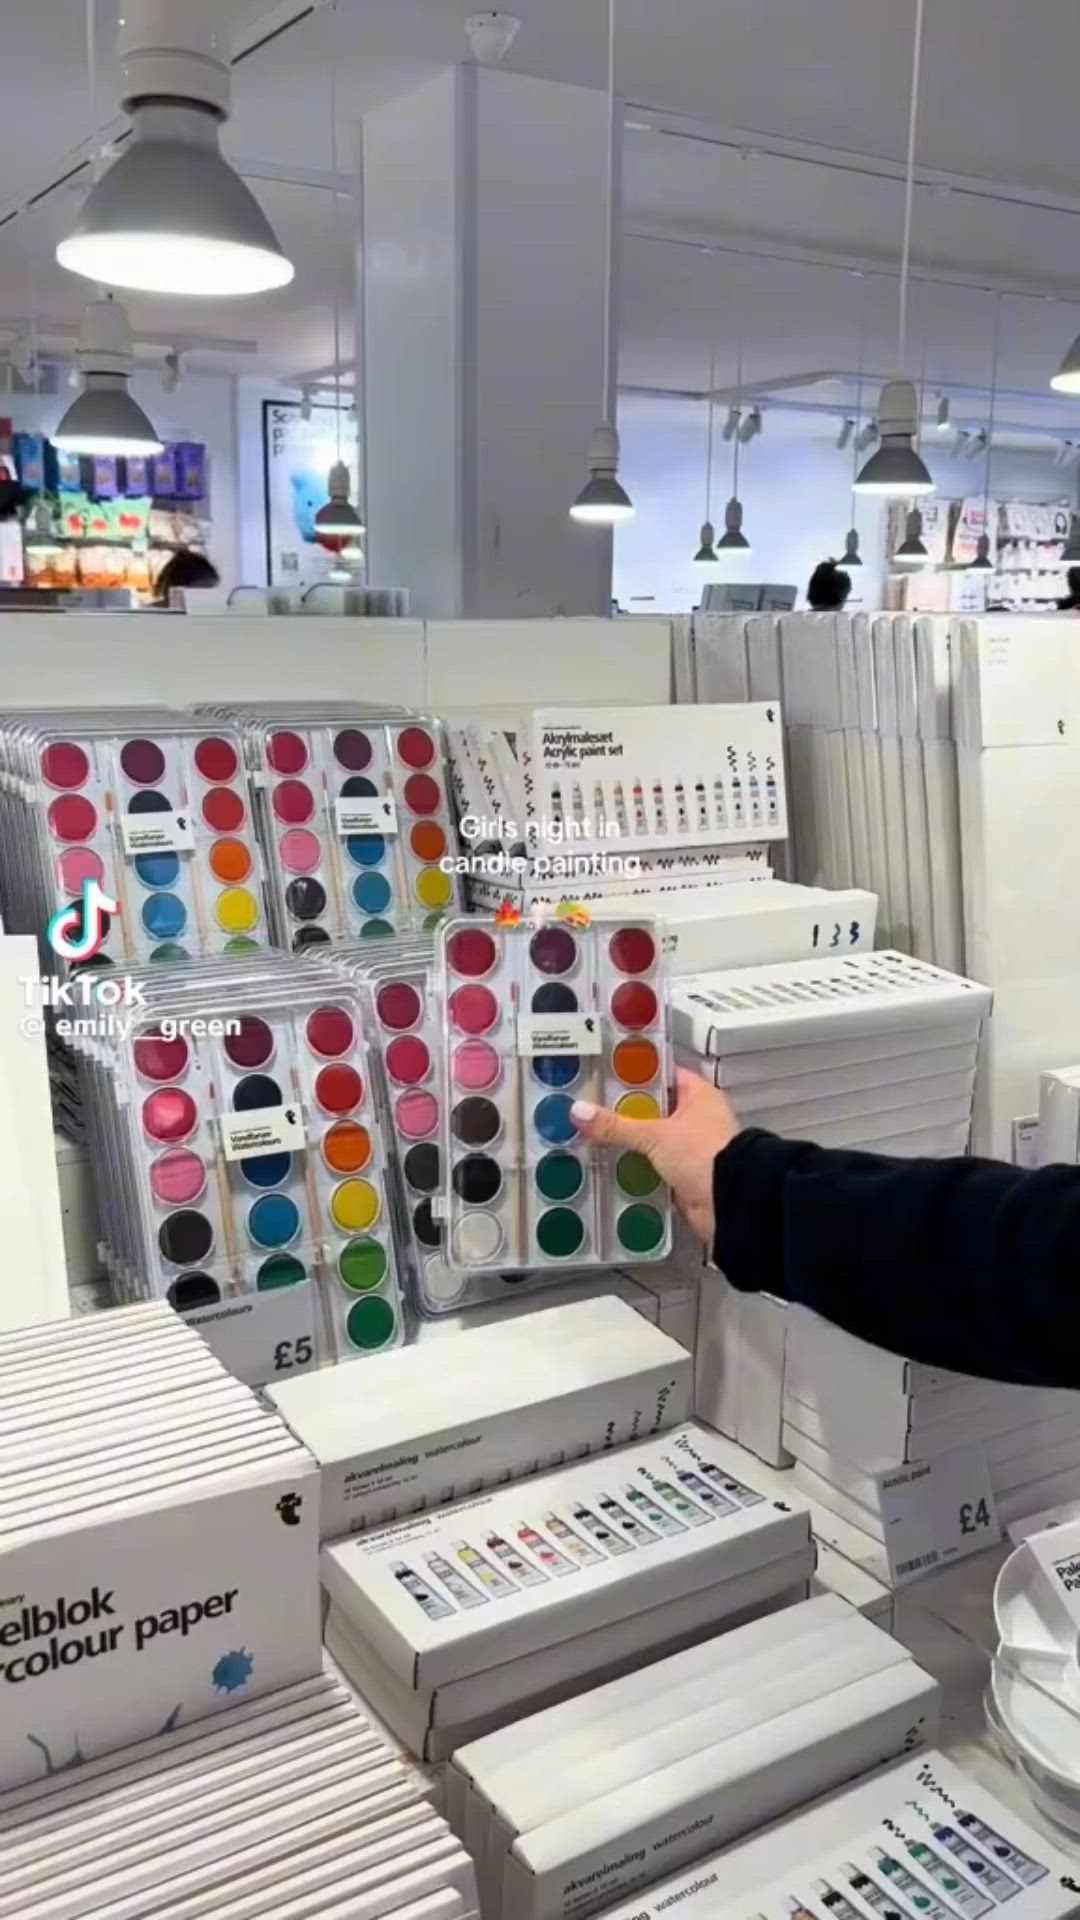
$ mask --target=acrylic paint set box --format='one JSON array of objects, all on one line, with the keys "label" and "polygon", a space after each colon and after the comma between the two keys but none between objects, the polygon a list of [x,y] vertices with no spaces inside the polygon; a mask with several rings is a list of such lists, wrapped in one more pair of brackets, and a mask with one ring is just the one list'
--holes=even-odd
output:
[{"label": "acrylic paint set box", "polygon": [[322,1469],[321,1534],[324,1541],[379,1526],[405,1515],[448,1504],[463,1496],[644,1438],[684,1422],[690,1410],[691,1357],[618,1298],[601,1298],[545,1310],[522,1321],[513,1318],[471,1332],[469,1339],[410,1347],[388,1356],[360,1397],[341,1370],[271,1386],[268,1396]]},{"label": "acrylic paint set box", "polygon": [[305,1679],[319,1670],[318,1466],[280,1420],[226,1373],[198,1337],[163,1303],[4,1335],[0,1422],[6,1465],[0,1509],[0,1784],[13,1787],[148,1736],[165,1735],[239,1700]]},{"label": "acrylic paint set box", "polygon": [[82,935],[82,889],[92,882],[118,904],[94,964],[120,968],[265,946],[269,941],[261,858],[251,811],[241,734],[231,725],[217,726],[168,709],[60,709],[8,714],[0,728],[0,868],[5,926],[37,935],[45,972],[65,972],[64,962],[45,945],[45,929],[54,915],[67,911],[69,938]]},{"label": "acrylic paint set box", "polygon": [[446,1257],[451,1267],[522,1271],[662,1259],[671,1245],[671,1203],[666,1191],[641,1154],[613,1155],[581,1141],[571,1114],[575,1099],[588,1099],[641,1119],[665,1113],[671,1072],[667,1033],[667,993],[660,930],[650,918],[581,924],[578,918],[511,924],[477,918],[447,920],[435,937],[444,1083],[451,1090],[441,1135],[445,1166]]},{"label": "acrylic paint set box", "polygon": [[699,1637],[718,1621],[804,1587],[814,1564],[806,1512],[770,1503],[715,1463],[707,1431],[689,1425],[324,1548],[321,1567],[337,1639],[330,1649],[395,1730],[428,1759],[505,1718],[609,1676],[618,1665]]},{"label": "acrylic paint set box", "polygon": [[1023,1920],[1068,1920],[1080,1910],[1074,1862],[939,1751],[897,1761],[869,1778],[825,1795],[808,1807],[654,1885],[649,1893],[618,1901],[605,1910],[605,1920],[657,1920],[671,1910],[695,1920],[793,1920],[876,1920],[920,1914],[927,1920],[987,1920],[1000,1911]]},{"label": "acrylic paint set box", "polygon": [[356,1358],[385,1351],[404,1339],[404,1319],[369,1051],[356,989],[281,954],[269,952],[138,976],[145,1004],[133,1013],[124,1035],[93,1035],[82,1053],[86,1113],[113,1289],[121,1298],[159,1296],[195,1318],[230,1367],[254,1383],[294,1373],[328,1358]]},{"label": "acrylic paint set box", "polygon": [[477,1862],[484,1913],[492,1920],[561,1920],[569,1912],[585,1919],[608,1903],[805,1802],[808,1796],[929,1743],[937,1736],[938,1688],[898,1643],[832,1596],[797,1605],[618,1680],[577,1702],[548,1711],[459,1751],[450,1766],[455,1782],[447,1800],[465,1820],[463,1837]]},{"label": "acrylic paint set box", "polygon": [[283,1920],[414,1915],[419,1920],[476,1920],[475,1873],[468,1856],[349,1691],[329,1673],[316,1669],[310,1678],[219,1714],[212,1721],[177,1729],[0,1797],[0,1841],[6,1860],[0,1912],[27,1920],[149,1920]]},{"label": "acrylic paint set box", "polygon": [[216,707],[209,710],[236,725],[243,734],[256,814],[264,850],[275,943],[293,951],[433,925],[446,912],[460,906],[461,886],[449,863],[457,844],[442,723],[431,716],[347,703],[270,703],[252,708]]}]

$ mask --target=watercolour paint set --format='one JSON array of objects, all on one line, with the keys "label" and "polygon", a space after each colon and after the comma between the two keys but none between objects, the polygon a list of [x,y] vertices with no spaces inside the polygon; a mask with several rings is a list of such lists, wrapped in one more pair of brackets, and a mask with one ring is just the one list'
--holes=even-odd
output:
[{"label": "watercolour paint set", "polygon": [[490,1920],[562,1920],[568,1912],[586,1919],[610,1901],[797,1807],[811,1794],[927,1745],[936,1737],[940,1690],[901,1645],[832,1595],[803,1603],[608,1684],[587,1697],[593,1713],[583,1725],[569,1709],[555,1709],[459,1751],[451,1765],[464,1776],[467,1844],[477,1863],[484,1911]]},{"label": "watercolour paint set", "polygon": [[146,1003],[112,1039],[95,1033],[83,1046],[81,1064],[92,1153],[99,1178],[103,1235],[114,1292],[123,1300],[156,1295],[195,1319],[222,1357],[252,1383],[329,1360],[366,1357],[399,1344],[406,1332],[370,1056],[358,995],[344,979],[326,977],[300,961],[275,952],[138,975]]},{"label": "watercolour paint set", "polygon": [[359,1397],[346,1374],[336,1371],[271,1385],[268,1397],[322,1467],[322,1538],[330,1540],[451,1502],[465,1495],[665,1430],[686,1420],[690,1410],[692,1363],[688,1353],[617,1297],[601,1297],[549,1308],[521,1319],[510,1317],[470,1333],[468,1341],[426,1342],[387,1356]]},{"label": "watercolour paint set", "polygon": [[265,860],[275,944],[292,951],[432,926],[462,900],[458,877],[441,863],[455,855],[457,842],[442,722],[430,716],[345,703],[285,704],[251,708],[214,706],[206,711],[241,731]]},{"label": "watercolour paint set", "polygon": [[7,930],[32,932],[40,939],[44,971],[64,970],[64,960],[45,944],[45,929],[57,914],[65,914],[64,930],[73,942],[83,936],[82,901],[89,882],[116,903],[116,913],[106,916],[104,942],[91,960],[94,967],[122,968],[253,949],[269,944],[260,854],[250,804],[240,731],[165,709],[59,709],[8,714],[0,725],[0,872],[4,923]]},{"label": "watercolour paint set", "polygon": [[894,1762],[868,1778],[829,1792],[803,1809],[653,1885],[605,1909],[605,1920],[658,1920],[673,1911],[683,1920],[894,1920],[918,1914],[924,1920],[990,1920],[1000,1912],[1015,1920],[1070,1920],[1080,1909],[1074,1861],[939,1751],[933,1750]]},{"label": "watercolour paint set", "polygon": [[135,1740],[170,1735],[228,1705],[317,1675],[321,1661],[317,1570],[319,1478],[317,1464],[280,1419],[226,1372],[198,1335],[161,1303],[149,1303],[94,1322],[59,1322],[4,1338],[0,1421],[6,1464],[0,1515],[0,1790],[44,1779]]},{"label": "watercolour paint set", "polygon": [[342,1920],[342,1916],[416,1915],[418,1920],[477,1920],[476,1875],[467,1854],[352,1694],[330,1672],[316,1668],[309,1677],[243,1705],[228,1706],[211,1721],[185,1726],[0,1797],[0,1840],[6,1864],[0,1914],[35,1920],[194,1920]]},{"label": "watercolour paint set", "polygon": [[335,1658],[391,1727],[426,1759],[443,1758],[463,1741],[717,1629],[717,1625],[805,1595],[815,1560],[807,1513],[798,1503],[774,1504],[740,1483],[713,1459],[708,1432],[688,1424],[323,1547],[322,1578],[330,1604],[328,1644]]},{"label": "watercolour paint set", "polygon": [[451,1268],[530,1271],[662,1259],[672,1244],[671,1204],[666,1190],[640,1154],[610,1154],[581,1142],[570,1111],[576,1098],[610,1106],[627,1116],[646,1118],[666,1113],[671,1070],[667,1031],[667,988],[660,926],[647,917],[580,924],[584,915],[541,924],[474,917],[447,920],[437,932],[435,956],[445,1099],[441,1138],[446,1174],[441,1210],[447,1226],[445,1256]]}]

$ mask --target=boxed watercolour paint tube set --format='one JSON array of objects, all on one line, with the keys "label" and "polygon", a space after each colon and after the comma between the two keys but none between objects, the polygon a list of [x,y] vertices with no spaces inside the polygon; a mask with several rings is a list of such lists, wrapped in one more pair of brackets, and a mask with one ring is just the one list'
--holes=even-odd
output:
[{"label": "boxed watercolour paint tube set", "polygon": [[248,1703],[228,1706],[212,1720],[175,1729],[0,1797],[0,1846],[5,1860],[0,1913],[26,1920],[278,1920],[474,1920],[478,1917],[475,1871],[465,1850],[424,1796],[414,1774],[391,1752],[361,1706],[331,1673],[318,1672]]},{"label": "boxed watercolour paint tube set", "polygon": [[938,1687],[894,1640],[833,1595],[803,1602],[668,1657],[457,1749],[447,1770],[447,1815],[476,1862],[484,1920],[557,1920],[596,1913],[613,1899],[650,1883],[804,1803],[808,1797],[934,1741],[938,1716]]},{"label": "boxed watercolour paint tube set", "polygon": [[742,1484],[714,1459],[708,1431],[686,1424],[567,1463],[323,1547],[322,1577],[329,1601],[326,1645],[387,1723],[424,1759],[442,1759],[464,1741],[674,1649],[759,1612],[805,1596],[815,1560],[807,1512],[796,1502],[773,1503]]},{"label": "boxed watercolour paint tube set", "polygon": [[0,1788],[55,1776],[133,1740],[170,1735],[231,1704],[307,1679],[321,1667],[317,1564],[319,1476],[315,1461],[276,1415],[227,1374],[200,1339],[163,1302],[3,1334],[0,1424],[5,1460],[0,1521]]},{"label": "boxed watercolour paint tube set", "polygon": [[674,1911],[684,1920],[905,1920],[917,1914],[923,1920],[986,1920],[1003,1913],[1013,1920],[1068,1920],[1080,1911],[1080,1886],[1074,1865],[1058,1847],[939,1751],[933,1750],[895,1761],[866,1780],[843,1786],[757,1833],[604,1908],[604,1920],[657,1920]]}]

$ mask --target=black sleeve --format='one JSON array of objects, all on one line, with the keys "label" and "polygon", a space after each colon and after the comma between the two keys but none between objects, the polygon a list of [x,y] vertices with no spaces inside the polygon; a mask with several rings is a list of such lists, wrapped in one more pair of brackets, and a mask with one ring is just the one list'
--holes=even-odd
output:
[{"label": "black sleeve", "polygon": [[901,1160],[783,1140],[747,1129],[718,1156],[714,1165],[715,1265],[741,1291],[764,1291],[807,1306],[853,1334],[912,1359],[974,1375],[1023,1384],[1080,1388],[1080,1170],[1065,1166],[1026,1171],[979,1159]]}]

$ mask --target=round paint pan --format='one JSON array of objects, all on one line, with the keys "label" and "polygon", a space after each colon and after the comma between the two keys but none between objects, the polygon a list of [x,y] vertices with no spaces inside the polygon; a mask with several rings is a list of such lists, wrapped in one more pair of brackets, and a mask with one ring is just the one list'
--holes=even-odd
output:
[{"label": "round paint pan", "polygon": [[234,1067],[246,1071],[265,1067],[272,1061],[275,1051],[274,1031],[265,1021],[255,1016],[241,1016],[235,1023],[236,1031],[224,1035],[223,1046],[226,1056]]},{"label": "round paint pan", "polygon": [[572,987],[560,981],[550,981],[542,984],[534,990],[531,1002],[531,1011],[540,1014],[561,1014],[576,1013],[579,1009],[578,996]]},{"label": "round paint pan", "polygon": [[529,944],[529,961],[537,972],[560,977],[570,974],[577,964],[579,957],[578,942],[566,927],[551,925],[539,929],[532,937]]},{"label": "round paint pan", "polygon": [[327,907],[327,891],[319,879],[300,877],[289,882],[285,892],[285,904],[291,919],[303,922],[316,921],[324,915]]},{"label": "round paint pan", "polygon": [[428,1252],[440,1251],[443,1243],[443,1231],[441,1223],[435,1219],[432,1199],[426,1198],[417,1204],[412,1213],[412,1229],[418,1245]]},{"label": "round paint pan", "polygon": [[84,885],[90,881],[95,881],[100,885],[104,879],[104,864],[101,858],[91,847],[73,846],[61,853],[57,860],[57,872],[60,883],[72,896],[79,896]]},{"label": "round paint pan", "polygon": [[334,1117],[347,1115],[362,1103],[364,1093],[363,1082],[358,1072],[349,1065],[341,1063],[323,1068],[317,1076],[314,1089],[316,1103],[324,1114]]},{"label": "round paint pan", "polygon": [[167,892],[153,893],[144,901],[140,913],[141,920],[147,933],[156,940],[173,940],[183,932],[187,924],[187,910],[183,902],[177,895]]},{"label": "round paint pan", "polygon": [[343,1121],[332,1126],[323,1139],[321,1148],[324,1161],[329,1169],[337,1175],[360,1173],[370,1161],[372,1154],[372,1140],[367,1128],[355,1122]]},{"label": "round paint pan", "polygon": [[657,1208],[644,1204],[635,1204],[628,1207],[620,1214],[616,1223],[617,1236],[621,1246],[630,1255],[645,1255],[653,1253],[663,1242],[665,1231],[665,1218]]},{"label": "round paint pan", "polygon": [[81,788],[90,777],[90,761],[84,749],[74,742],[60,741],[52,743],[42,751],[39,763],[41,776],[45,784],[57,791],[73,791]]},{"label": "round paint pan", "polygon": [[302,737],[294,732],[286,730],[275,732],[267,742],[266,757],[269,765],[274,772],[280,775],[295,775],[301,773],[308,764],[308,748]]},{"label": "round paint pan", "polygon": [[385,1066],[388,1077],[396,1085],[405,1087],[420,1085],[429,1077],[432,1064],[430,1050],[426,1042],[418,1036],[405,1034],[393,1039],[385,1050]]},{"label": "round paint pan", "polygon": [[422,1089],[414,1088],[402,1094],[395,1103],[394,1118],[397,1131],[405,1140],[416,1141],[425,1139],[435,1131],[439,1120],[439,1107],[434,1095]]},{"label": "round paint pan", "polygon": [[166,851],[137,856],[133,863],[136,876],[142,885],[148,888],[172,888],[180,877],[180,861],[177,854]]},{"label": "round paint pan", "polygon": [[609,941],[608,953],[611,963],[620,973],[630,976],[639,976],[650,970],[656,963],[656,944],[653,934],[645,927],[626,927],[618,930]]},{"label": "round paint pan", "polygon": [[261,1292],[273,1291],[302,1284],[308,1277],[304,1264],[296,1257],[285,1254],[271,1256],[260,1265],[256,1280],[256,1291]]},{"label": "round paint pan", "polygon": [[404,728],[397,737],[396,748],[398,757],[404,765],[415,771],[423,771],[434,763],[436,756],[435,742],[427,731],[417,726]]},{"label": "round paint pan", "polygon": [[166,771],[166,757],[160,746],[155,741],[145,738],[134,738],[125,742],[120,752],[120,765],[125,776],[132,784],[140,786],[156,786],[163,778]]},{"label": "round paint pan", "polygon": [[457,988],[449,997],[447,1010],[450,1024],[460,1032],[473,1036],[483,1035],[491,1031],[499,1021],[500,1007],[496,995],[488,988],[477,984]]},{"label": "round paint pan", "polygon": [[483,1040],[467,1040],[454,1050],[451,1057],[451,1074],[455,1086],[465,1093],[486,1093],[497,1084],[501,1075],[501,1059],[495,1048]]},{"label": "round paint pan", "polygon": [[290,1175],[292,1164],[292,1155],[286,1151],[245,1158],[239,1162],[240,1173],[248,1185],[256,1191],[270,1191],[284,1185]]},{"label": "round paint pan", "polygon": [[580,1216],[569,1207],[553,1207],[541,1215],[536,1224],[537,1245],[546,1258],[556,1260],[568,1260],[580,1253],[585,1241],[585,1225]]},{"label": "round paint pan", "polygon": [[322,854],[319,840],[315,834],[303,827],[294,827],[282,835],[277,847],[283,868],[290,874],[305,875],[313,873],[321,864]]},{"label": "round paint pan", "polygon": [[571,1116],[572,1101],[564,1094],[553,1093],[541,1100],[535,1107],[532,1118],[533,1128],[538,1137],[550,1146],[564,1146],[577,1138],[577,1131]]},{"label": "round paint pan", "polygon": [[580,1057],[572,1055],[550,1055],[546,1056],[534,1056],[532,1063],[532,1073],[535,1080],[541,1084],[554,1090],[569,1088],[574,1085],[580,1076],[581,1066]]},{"label": "round paint pan", "polygon": [[396,1337],[397,1323],[393,1308],[384,1298],[374,1297],[358,1301],[350,1308],[346,1318],[346,1335],[351,1345],[358,1351],[369,1353],[377,1351],[389,1345]]},{"label": "round paint pan", "polygon": [[645,1155],[632,1151],[622,1154],[616,1165],[616,1181],[622,1193],[633,1199],[644,1199],[656,1192],[661,1185],[661,1178]]},{"label": "round paint pan", "polygon": [[469,1096],[455,1106],[450,1120],[455,1138],[467,1147],[481,1148],[491,1145],[500,1135],[502,1128],[502,1120],[498,1107],[490,1100],[482,1096]]},{"label": "round paint pan", "polygon": [[359,911],[367,915],[383,914],[392,902],[392,888],[384,875],[369,870],[359,873],[351,885],[351,895],[354,904]]},{"label": "round paint pan", "polygon": [[489,1207],[499,1197],[503,1184],[503,1174],[498,1162],[486,1154],[470,1153],[455,1166],[452,1177],[453,1190],[466,1206]]},{"label": "round paint pan", "polygon": [[272,806],[275,817],[283,824],[293,826],[306,825],[312,818],[315,811],[315,800],[313,792],[306,782],[294,780],[284,780],[275,787],[272,797]]},{"label": "round paint pan", "polygon": [[330,943],[330,935],[326,930],[320,927],[311,925],[299,928],[292,937],[292,951],[301,951],[307,948]]},{"label": "round paint pan", "polygon": [[268,1193],[256,1200],[249,1210],[246,1224],[249,1238],[255,1246],[269,1252],[289,1247],[300,1237],[301,1217],[296,1203],[287,1195],[279,1193]]},{"label": "round paint pan", "polygon": [[503,1230],[499,1221],[489,1213],[479,1211],[466,1214],[454,1226],[452,1237],[454,1256],[461,1266],[472,1267],[483,1266],[496,1259],[503,1246]]},{"label": "round paint pan", "polygon": [[246,811],[242,797],[229,787],[214,787],[204,795],[201,806],[202,815],[205,825],[216,833],[233,833],[243,825],[246,817]]},{"label": "round paint pan", "polygon": [[655,1025],[659,1018],[659,1008],[656,994],[646,982],[635,980],[626,980],[616,988],[611,1001],[611,1014],[616,1023],[626,1030],[639,1031]]},{"label": "round paint pan", "polygon": [[339,1185],[331,1196],[330,1211],[335,1224],[345,1233],[366,1233],[378,1220],[381,1209],[380,1195],[372,1183],[361,1178],[351,1178]]},{"label": "round paint pan", "polygon": [[198,1123],[198,1110],[194,1099],[185,1091],[179,1088],[162,1086],[147,1097],[142,1107],[142,1126],[149,1139],[161,1144],[179,1144],[189,1139],[196,1130]]},{"label": "round paint pan", "polygon": [[620,1041],[614,1049],[611,1060],[611,1069],[623,1085],[632,1088],[642,1088],[654,1083],[660,1071],[660,1058],[658,1050],[652,1041],[643,1037],[633,1037]]},{"label": "round paint pan", "polygon": [[412,1191],[425,1194],[435,1193],[441,1185],[441,1168],[439,1147],[433,1143],[425,1141],[411,1146],[405,1154],[402,1165],[407,1184]]},{"label": "round paint pan", "polygon": [[446,950],[446,964],[452,972],[466,979],[482,979],[494,970],[499,956],[495,939],[484,928],[458,928],[448,939]]},{"label": "round paint pan", "polygon": [[420,772],[411,775],[404,783],[403,794],[405,805],[413,815],[428,816],[436,814],[443,805],[442,791],[437,781],[428,774]]},{"label": "round paint pan", "polygon": [[183,1209],[167,1217],[158,1229],[158,1243],[163,1258],[173,1266],[188,1267],[204,1261],[213,1249],[214,1235],[211,1221],[202,1213],[193,1209]]},{"label": "round paint pan", "polygon": [[50,830],[56,840],[69,843],[82,843],[92,838],[98,826],[97,810],[89,799],[79,794],[64,794],[53,801],[48,808],[48,821]]},{"label": "round paint pan", "polygon": [[386,859],[387,843],[383,836],[374,834],[348,835],[344,843],[347,856],[354,866],[365,869],[377,867]]},{"label": "round paint pan", "polygon": [[234,885],[247,879],[252,870],[252,855],[245,842],[234,838],[222,838],[215,841],[209,850],[208,863],[215,878],[224,884]]},{"label": "round paint pan", "polygon": [[140,1078],[159,1084],[177,1079],[186,1070],[189,1060],[189,1050],[187,1040],[181,1036],[166,1038],[160,1033],[144,1033],[134,1040],[133,1054],[136,1071]]},{"label": "round paint pan", "polygon": [[377,1240],[361,1237],[352,1240],[344,1247],[338,1257],[337,1266],[339,1276],[344,1288],[356,1293],[370,1293],[381,1285],[387,1274],[388,1262],[385,1248]]},{"label": "round paint pan", "polygon": [[417,876],[414,883],[414,893],[419,904],[430,911],[445,909],[452,902],[453,888],[450,876],[438,866],[427,866]]},{"label": "round paint pan", "polygon": [[231,782],[235,777],[239,766],[237,751],[230,742],[220,737],[208,736],[197,742],[194,752],[195,765],[203,780],[213,783]]},{"label": "round paint pan", "polygon": [[260,916],[258,902],[254,894],[246,888],[238,886],[229,886],[221,892],[214,905],[215,917],[223,931],[230,934],[248,934],[258,923]]},{"label": "round paint pan", "polygon": [[388,982],[377,990],[375,1001],[376,1010],[381,1026],[394,1033],[404,1033],[415,1027],[423,1018],[423,1002],[417,989],[407,981]]},{"label": "round paint pan", "polygon": [[576,1198],[584,1187],[585,1173],[582,1162],[570,1153],[556,1150],[545,1155],[537,1165],[535,1172],[536,1185],[542,1197],[549,1202],[564,1202]]},{"label": "round paint pan", "polygon": [[642,1093],[631,1093],[621,1097],[616,1104],[616,1112],[626,1118],[637,1120],[652,1120],[660,1117],[660,1104],[653,1095]]},{"label": "round paint pan", "polygon": [[250,1073],[234,1087],[232,1098],[232,1109],[237,1112],[256,1112],[266,1108],[283,1106],[283,1094],[279,1083],[269,1075],[261,1073]]},{"label": "round paint pan", "polygon": [[373,748],[368,735],[358,729],[344,729],[335,736],[333,749],[335,758],[340,766],[350,772],[361,773],[367,769],[373,757]]},{"label": "round paint pan", "polygon": [[309,1048],[316,1057],[327,1060],[336,1060],[350,1050],[355,1040],[354,1024],[348,1012],[336,1006],[325,1006],[315,1010],[308,1019],[305,1029],[305,1036]]},{"label": "round paint pan", "polygon": [[165,1297],[176,1312],[187,1313],[200,1308],[219,1304],[221,1300],[221,1290],[218,1284],[211,1276],[198,1272],[184,1274],[170,1284]]},{"label": "round paint pan", "polygon": [[172,1208],[192,1205],[202,1197],[207,1185],[206,1168],[200,1156],[195,1152],[185,1149],[174,1149],[165,1153],[151,1165],[149,1176],[151,1189],[155,1198],[160,1205]]}]

